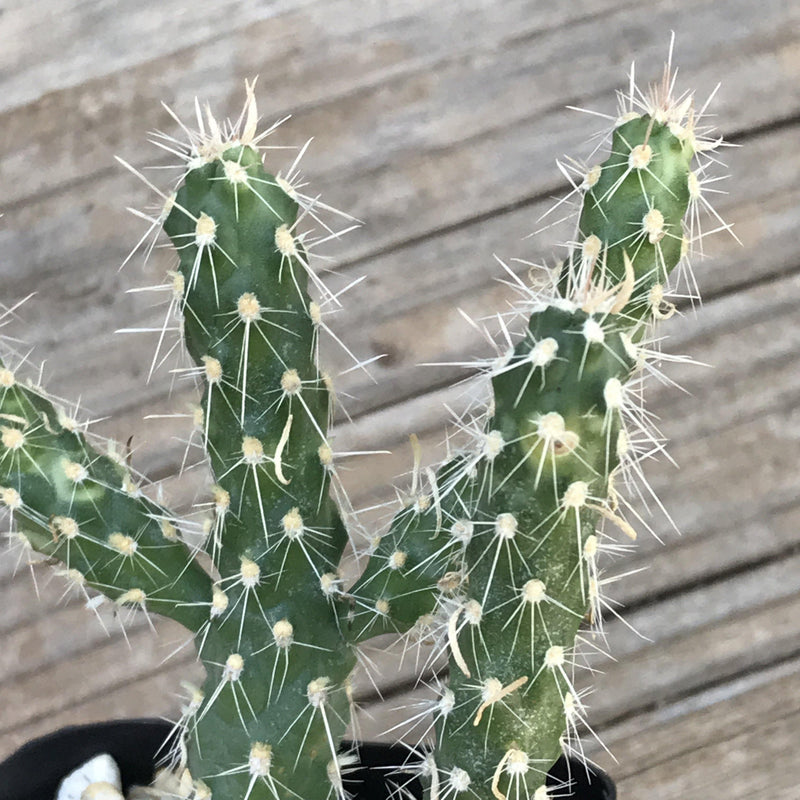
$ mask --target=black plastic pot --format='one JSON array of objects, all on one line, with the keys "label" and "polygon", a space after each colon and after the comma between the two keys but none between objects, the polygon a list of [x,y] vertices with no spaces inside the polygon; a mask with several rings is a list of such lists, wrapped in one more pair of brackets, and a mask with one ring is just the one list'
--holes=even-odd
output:
[{"label": "black plastic pot", "polygon": [[[124,789],[135,784],[147,784],[152,780],[156,761],[164,752],[163,745],[172,728],[170,724],[158,719],[141,719],[116,721],[80,726],[71,726],[29,742],[0,764],[0,800],[53,800],[61,780],[81,764],[99,753],[109,753],[119,765]],[[419,800],[422,796],[422,787],[418,780],[401,774],[401,766],[407,759],[408,751],[401,747],[364,743],[358,747],[362,767],[347,774],[346,787],[355,800],[388,800],[394,787],[401,783]],[[562,786],[569,776],[572,780],[571,795],[561,788],[558,792],[559,800],[616,800],[616,792],[613,782],[602,772],[593,774],[590,781],[584,766],[574,762],[570,764],[562,757],[548,775],[548,785]]]}]

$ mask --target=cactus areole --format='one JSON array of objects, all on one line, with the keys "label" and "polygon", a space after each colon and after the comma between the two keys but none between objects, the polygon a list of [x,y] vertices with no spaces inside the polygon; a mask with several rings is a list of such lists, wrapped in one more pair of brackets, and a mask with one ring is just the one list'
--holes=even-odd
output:
[{"label": "cactus areole", "polygon": [[[559,787],[545,786],[545,773],[562,752],[577,753],[586,710],[575,675],[591,629],[601,630],[606,607],[602,554],[621,552],[636,535],[619,502],[626,485],[640,478],[639,463],[662,443],[641,401],[641,381],[660,359],[650,323],[671,315],[670,273],[688,276],[688,258],[700,235],[697,223],[708,152],[720,144],[700,130],[690,95],[674,99],[669,68],[661,85],[625,96],[604,157],[577,172],[572,187],[580,208],[565,259],[536,288],[508,270],[520,300],[502,323],[509,348],[492,364],[480,363],[491,384],[490,401],[458,424],[469,440],[436,470],[414,467],[412,489],[383,536],[372,535],[366,571],[348,588],[338,573],[353,514],[337,473],[337,455],[328,431],[333,408],[332,383],[318,365],[319,337],[331,333],[324,316],[341,302],[313,270],[310,253],[329,236],[333,209],[302,193],[296,161],[285,177],[265,171],[258,121],[252,84],[240,120],[222,126],[208,111],[183,145],[165,139],[166,149],[183,153],[183,172],[174,193],[161,192],[161,223],[180,260],[165,282],[170,304],[164,331],[178,323],[200,393],[192,440],[203,450],[213,477],[203,501],[204,556],[186,542],[187,523],[147,494],[118,449],[98,441],[39,386],[16,375],[22,360],[6,345],[0,369],[0,504],[11,517],[22,544],[63,563],[65,577],[88,598],[100,592],[116,604],[173,618],[189,629],[206,672],[205,684],[189,690],[172,759],[181,797],[226,800],[325,800],[346,795],[343,783],[355,757],[339,750],[357,698],[349,686],[360,643],[376,634],[395,633],[411,648],[424,641],[434,648],[419,669],[431,692],[417,717],[437,741],[418,742],[418,771],[429,800],[471,795],[483,799],[559,797]],[[449,674],[424,672],[441,656],[449,658]]]}]

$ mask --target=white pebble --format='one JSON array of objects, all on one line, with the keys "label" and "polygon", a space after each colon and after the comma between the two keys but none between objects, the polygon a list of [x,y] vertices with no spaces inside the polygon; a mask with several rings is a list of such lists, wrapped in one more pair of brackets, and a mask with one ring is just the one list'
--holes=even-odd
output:
[{"label": "white pebble", "polygon": [[121,800],[121,778],[118,766],[112,757],[106,753],[94,757],[76,769],[63,779],[59,787],[55,800],[81,800],[85,797],[90,797],[97,800]]}]

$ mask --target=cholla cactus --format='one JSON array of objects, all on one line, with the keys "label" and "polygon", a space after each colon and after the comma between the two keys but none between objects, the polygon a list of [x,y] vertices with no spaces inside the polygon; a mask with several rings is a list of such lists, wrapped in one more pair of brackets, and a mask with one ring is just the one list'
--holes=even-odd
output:
[{"label": "cholla cactus", "polygon": [[[339,303],[310,267],[308,251],[331,230],[316,214],[332,210],[300,192],[295,163],[284,178],[265,172],[257,115],[252,84],[239,121],[221,126],[208,112],[185,142],[161,141],[184,159],[176,193],[160,193],[164,208],[152,225],[163,225],[181,262],[166,283],[202,393],[195,426],[215,478],[205,502],[212,510],[201,558],[182,540],[182,520],[144,494],[125,460],[113,448],[104,453],[40,386],[18,379],[13,353],[0,366],[0,500],[29,546],[65,563],[72,581],[99,590],[117,603],[173,617],[192,632],[208,678],[194,693],[181,721],[182,795],[242,800],[342,797],[344,761],[338,752],[353,703],[348,682],[358,643],[380,632],[400,632],[410,644],[425,637],[450,658],[450,679],[427,709],[437,723],[438,745],[422,761],[431,800],[469,792],[480,797],[548,797],[543,778],[563,747],[573,747],[585,711],[572,681],[584,619],[599,627],[604,604],[597,554],[617,547],[614,536],[635,537],[620,508],[615,481],[639,476],[639,460],[661,444],[641,401],[640,380],[659,361],[648,323],[671,313],[665,294],[668,276],[700,237],[696,223],[706,162],[691,168],[692,158],[720,144],[702,136],[690,95],[675,99],[669,69],[662,84],[645,96],[632,87],[614,124],[609,156],[573,181],[581,210],[567,257],[538,291],[510,273],[521,297],[505,330],[509,347],[500,360],[484,366],[493,386],[493,401],[463,425],[473,440],[435,472],[416,469],[411,494],[384,537],[373,544],[368,569],[349,591],[338,574],[351,509],[339,484],[329,435],[330,381],[316,363],[324,309]],[[308,216],[325,227],[317,242],[298,229]],[[509,332],[520,317],[527,325],[515,346]]]},{"label": "cholla cactus", "polygon": [[701,183],[712,157],[702,155],[721,144],[702,135],[690,94],[675,100],[669,65],[662,83],[643,95],[633,85],[613,122],[609,152],[604,162],[578,170],[573,185],[581,206],[566,260],[550,274],[549,284],[535,291],[508,270],[522,299],[512,314],[528,322],[518,343],[486,368],[494,394],[487,408],[468,422],[474,445],[446,463],[395,521],[352,592],[358,601],[356,640],[376,630],[404,630],[410,641],[432,635],[449,654],[450,680],[428,709],[437,719],[438,747],[424,762],[433,800],[470,792],[482,797],[548,797],[544,776],[563,748],[575,748],[585,710],[572,679],[586,641],[578,632],[585,619],[599,628],[605,605],[598,561],[599,552],[626,549],[614,539],[636,539],[635,530],[622,513],[616,483],[639,476],[639,461],[662,448],[662,441],[641,401],[642,377],[655,370],[660,358],[649,324],[675,311],[665,295],[669,275],[679,264],[688,277],[688,253],[701,236],[697,225]]}]

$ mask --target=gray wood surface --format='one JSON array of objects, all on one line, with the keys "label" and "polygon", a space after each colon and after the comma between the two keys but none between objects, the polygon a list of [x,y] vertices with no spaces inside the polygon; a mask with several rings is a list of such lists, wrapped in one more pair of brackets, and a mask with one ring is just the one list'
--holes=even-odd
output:
[{"label": "gray wood surface", "polygon": [[[714,204],[743,242],[721,233],[707,241],[708,258],[695,265],[705,302],[696,315],[689,307],[662,327],[667,352],[688,354],[712,368],[673,363],[667,373],[688,391],[653,383],[649,397],[679,469],[665,461],[651,463],[647,477],[683,534],[679,537],[661,514],[649,520],[658,538],[642,534],[637,550],[613,565],[618,572],[646,568],[614,585],[628,626],[610,617],[607,647],[617,661],[593,659],[590,723],[617,759],[616,763],[587,735],[586,748],[619,782],[620,798],[795,799],[800,796],[800,762],[795,757],[800,721],[800,265],[796,243],[800,209],[800,5],[786,0],[664,0],[660,2],[491,0],[298,0],[131,3],[108,0],[6,0],[0,7],[0,302],[10,304],[34,291],[13,331],[35,347],[51,390],[90,409],[98,432],[124,441],[133,433],[136,467],[161,482],[172,504],[187,509],[204,481],[202,469],[180,471],[188,422],[148,415],[184,413],[193,393],[162,369],[146,382],[155,338],[114,334],[115,329],[159,324],[162,312],[147,294],[125,291],[160,280],[171,259],[165,249],[116,271],[142,230],[125,207],[146,208],[153,198],[112,159],[116,153],[142,169],[165,161],[146,141],[149,130],[177,131],[159,101],[188,116],[196,94],[222,113],[238,114],[245,78],[256,75],[260,110],[267,120],[293,115],[273,137],[278,146],[314,138],[302,166],[314,190],[367,223],[325,251],[339,261],[333,288],[366,274],[330,325],[361,356],[387,355],[371,368],[376,384],[356,370],[335,379],[349,417],[337,416],[336,443],[343,449],[391,449],[392,454],[354,460],[344,480],[359,507],[388,500],[410,464],[409,433],[419,434],[427,464],[440,458],[447,415],[487,389],[462,367],[422,367],[419,363],[487,358],[492,352],[457,310],[476,316],[503,309],[510,295],[495,259],[551,259],[564,232],[556,227],[524,240],[565,185],[553,161],[565,154],[586,156],[599,119],[565,109],[568,104],[611,112],[632,58],[640,81],[658,78],[673,29],[680,84],[703,98],[721,81],[712,109],[721,132],[740,147],[722,153],[731,175]],[[188,648],[164,661],[184,640],[176,625],[133,617],[124,629],[101,607],[102,623],[44,567],[30,567],[13,544],[0,560],[0,759],[29,738],[68,724],[117,716],[175,713],[182,679],[201,676]],[[411,689],[411,666],[399,667],[385,639],[372,647],[378,673],[359,676],[360,730],[371,738],[399,725],[425,689]],[[340,348],[324,346],[324,361],[334,376],[349,365]],[[275,150],[274,169],[288,165],[291,155]]]}]

